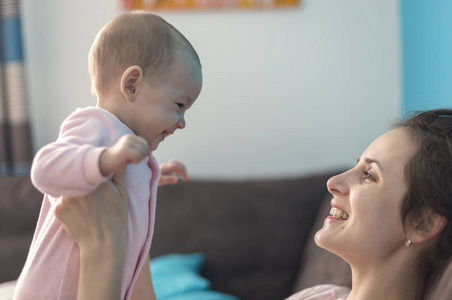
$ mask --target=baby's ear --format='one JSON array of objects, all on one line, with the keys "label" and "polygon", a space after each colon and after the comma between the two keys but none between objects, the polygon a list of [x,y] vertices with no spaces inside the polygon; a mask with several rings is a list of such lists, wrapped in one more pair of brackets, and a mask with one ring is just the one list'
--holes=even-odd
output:
[{"label": "baby's ear", "polygon": [[426,209],[423,214],[422,219],[412,225],[411,232],[412,234],[410,239],[414,243],[422,243],[434,238],[439,235],[447,224],[447,219],[443,216],[436,213],[430,209]]},{"label": "baby's ear", "polygon": [[134,101],[138,90],[142,82],[143,74],[141,67],[135,65],[130,67],[123,73],[120,84],[120,88],[122,93],[127,101]]}]

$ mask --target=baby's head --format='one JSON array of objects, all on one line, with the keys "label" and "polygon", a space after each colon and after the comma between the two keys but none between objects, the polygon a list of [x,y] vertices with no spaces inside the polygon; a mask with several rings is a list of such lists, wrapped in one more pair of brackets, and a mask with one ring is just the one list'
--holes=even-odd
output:
[{"label": "baby's head", "polygon": [[128,67],[136,65],[141,67],[145,76],[152,75],[156,75],[165,76],[167,73],[177,54],[184,53],[188,55],[200,65],[200,61],[196,52],[188,40],[175,28],[160,17],[152,13],[141,11],[136,11],[118,16],[103,27],[97,35],[89,54],[89,70],[92,83],[92,87],[93,93],[98,94],[106,93],[114,82],[115,77],[120,76]]},{"label": "baby's head", "polygon": [[143,137],[150,143],[151,149],[155,149],[164,138],[176,130],[185,127],[184,113],[193,103],[199,95],[202,84],[201,64],[198,55],[187,39],[174,27],[158,16],[148,12],[133,12],[119,16],[104,26],[98,34],[89,53],[89,68],[92,86],[92,91],[98,98],[98,105],[112,112],[138,135]]}]

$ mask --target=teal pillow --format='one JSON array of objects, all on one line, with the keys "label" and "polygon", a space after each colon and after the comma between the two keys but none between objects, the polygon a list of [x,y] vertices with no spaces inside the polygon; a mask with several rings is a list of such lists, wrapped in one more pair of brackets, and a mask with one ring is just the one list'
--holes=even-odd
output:
[{"label": "teal pillow", "polygon": [[167,300],[239,300],[239,299],[233,296],[228,295],[214,291],[210,290],[207,290],[203,291],[193,291],[186,293],[166,298],[164,299]]},{"label": "teal pillow", "polygon": [[157,299],[162,300],[238,300],[238,298],[210,290],[210,282],[206,279],[200,276],[200,271],[204,262],[204,256],[199,252],[194,254],[170,254],[155,258],[151,260],[150,265],[152,280],[154,289]]},{"label": "teal pillow", "polygon": [[197,254],[184,255],[180,254],[171,254],[156,258],[151,260],[150,264],[152,281],[153,283],[154,291],[158,299],[162,299],[185,293],[192,291],[205,290],[211,287],[208,280],[198,275],[204,259],[202,254],[197,253]]}]

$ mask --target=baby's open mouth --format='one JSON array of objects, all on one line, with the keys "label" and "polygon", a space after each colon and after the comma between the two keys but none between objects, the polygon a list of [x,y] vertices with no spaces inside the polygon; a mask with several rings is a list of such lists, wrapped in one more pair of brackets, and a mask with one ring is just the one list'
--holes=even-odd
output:
[{"label": "baby's open mouth", "polygon": [[164,131],[163,134],[164,138],[165,138],[172,134],[172,132],[166,131]]},{"label": "baby's open mouth", "polygon": [[349,218],[349,215],[345,212],[340,209],[336,208],[337,207],[332,207],[330,211],[330,215],[334,217],[335,218],[339,219],[346,220]]}]

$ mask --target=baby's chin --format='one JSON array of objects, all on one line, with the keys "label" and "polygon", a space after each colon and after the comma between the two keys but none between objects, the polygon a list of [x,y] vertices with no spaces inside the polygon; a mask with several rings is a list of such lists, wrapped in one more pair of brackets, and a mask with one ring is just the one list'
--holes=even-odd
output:
[{"label": "baby's chin", "polygon": [[165,139],[159,138],[161,139],[157,138],[152,139],[154,140],[148,140],[149,148],[151,152],[156,150],[159,146],[164,140]]}]

